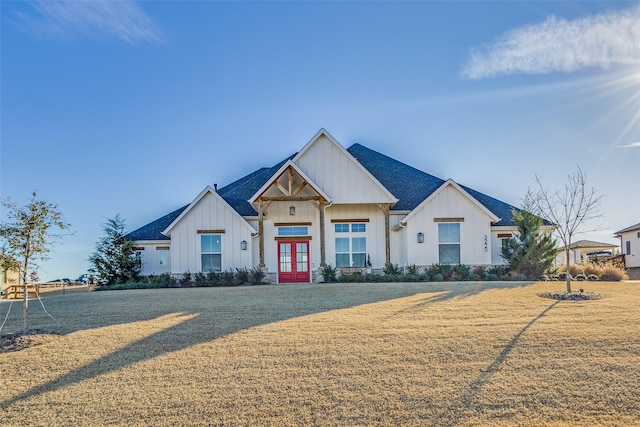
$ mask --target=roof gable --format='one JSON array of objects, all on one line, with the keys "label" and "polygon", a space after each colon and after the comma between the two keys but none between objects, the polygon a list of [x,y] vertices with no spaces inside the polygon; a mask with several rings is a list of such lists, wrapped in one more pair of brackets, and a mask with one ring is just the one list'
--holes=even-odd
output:
[{"label": "roof gable", "polygon": [[[399,199],[393,210],[399,210],[412,211],[434,192],[440,188],[446,181],[412,167],[360,144],[352,144],[347,150],[387,188]],[[512,211],[520,209],[470,188],[456,183],[464,191],[500,219],[492,225],[499,226],[515,226]]]},{"label": "roof gable", "polygon": [[433,192],[426,198],[406,216],[402,219],[402,223],[406,223],[410,219],[421,209],[434,199],[447,188],[451,187],[455,189],[490,218],[492,223],[498,222],[501,219],[498,217],[486,207],[472,196],[454,181],[451,179],[447,179],[437,190]]},{"label": "roof gable", "polygon": [[[290,178],[293,178],[294,174],[298,174],[304,184],[303,186],[309,186],[316,193],[326,201],[330,201],[330,197],[324,193],[324,191],[316,184],[292,161],[288,160],[279,168],[249,200],[252,203],[256,202],[270,187],[278,185],[278,181],[287,170],[290,174]],[[294,197],[295,189],[289,188],[284,190],[292,194],[288,195]],[[303,190],[301,186],[299,190]]]},{"label": "roof gable", "polygon": [[236,210],[227,203],[211,186],[207,186],[188,206],[188,207],[181,212],[161,233],[165,235],[170,236],[172,229],[193,209],[198,205],[198,203],[208,195],[209,195],[215,198],[225,207],[239,217],[240,220],[249,228],[254,232],[256,231],[242,216],[238,214]]},{"label": "roof gable", "polygon": [[339,143],[326,131],[326,130],[321,129],[303,148],[292,160],[301,170],[330,196],[334,204],[383,203],[395,204],[397,199],[370,171],[361,164]]}]

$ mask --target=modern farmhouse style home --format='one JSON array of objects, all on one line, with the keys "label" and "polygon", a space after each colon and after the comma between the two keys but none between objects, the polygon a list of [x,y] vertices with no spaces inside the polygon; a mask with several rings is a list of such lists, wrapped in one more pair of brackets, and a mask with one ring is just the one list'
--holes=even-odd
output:
[{"label": "modern farmhouse style home", "polygon": [[142,261],[143,275],[176,274],[258,267],[263,268],[273,283],[318,281],[320,265],[329,264],[339,269],[356,268],[379,270],[388,262],[404,266],[408,265],[427,266],[434,264],[494,265],[503,263],[500,253],[502,242],[517,230],[512,217],[513,206],[461,185],[450,179],[442,180],[356,143],[346,149],[322,128],[298,153],[269,168],[262,168],[222,188],[208,186],[190,203],[130,233]]}]

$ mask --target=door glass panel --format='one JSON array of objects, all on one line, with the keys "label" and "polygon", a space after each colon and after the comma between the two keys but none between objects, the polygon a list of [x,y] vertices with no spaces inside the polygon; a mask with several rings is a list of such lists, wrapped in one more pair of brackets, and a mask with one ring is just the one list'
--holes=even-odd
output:
[{"label": "door glass panel", "polygon": [[291,244],[285,243],[280,243],[280,272],[292,272],[291,248]]},{"label": "door glass panel", "polygon": [[301,243],[296,243],[296,268],[297,272],[304,272],[308,271],[308,248],[307,244]]}]

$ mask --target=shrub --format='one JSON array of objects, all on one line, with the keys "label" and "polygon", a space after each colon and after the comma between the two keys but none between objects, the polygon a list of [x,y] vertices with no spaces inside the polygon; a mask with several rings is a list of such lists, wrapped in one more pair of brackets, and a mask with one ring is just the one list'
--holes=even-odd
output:
[{"label": "shrub", "polygon": [[332,265],[328,264],[324,264],[320,269],[323,277],[323,281],[326,283],[333,283],[337,282],[337,274],[336,270]]},{"label": "shrub", "polygon": [[245,284],[249,282],[249,272],[250,271],[245,268],[236,268],[233,280],[233,282],[236,286]]},{"label": "shrub", "polygon": [[222,286],[222,278],[220,273],[216,271],[212,270],[210,270],[207,274],[207,286],[217,287],[218,286]]},{"label": "shrub", "polygon": [[444,277],[442,273],[435,273],[432,277],[432,281],[437,282],[439,282],[444,281]]},{"label": "shrub", "polygon": [[453,272],[451,278],[451,280],[468,280],[470,273],[471,269],[472,268],[468,266],[463,264],[458,264],[453,267]]},{"label": "shrub", "polygon": [[414,264],[410,264],[412,265],[408,265],[406,271],[408,275],[413,276],[418,276],[419,272],[419,267]]},{"label": "shrub", "polygon": [[221,286],[233,286],[236,284],[234,280],[235,276],[234,271],[232,270],[227,270],[225,271],[220,273],[221,277]]},{"label": "shrub", "polygon": [[600,276],[600,280],[607,281],[616,281],[627,280],[628,277],[624,269],[619,267],[613,266],[605,266],[603,272]]},{"label": "shrub", "polygon": [[383,273],[386,275],[393,276],[401,275],[402,273],[400,269],[397,264],[394,264],[389,262],[387,263],[386,263],[383,269]]},{"label": "shrub", "polygon": [[184,288],[189,287],[192,285],[192,280],[190,271],[186,271],[178,280],[178,282],[179,286]]},{"label": "shrub", "polygon": [[265,283],[264,280],[266,276],[265,272],[259,267],[255,266],[249,273],[249,283],[252,285],[260,285]]},{"label": "shrub", "polygon": [[206,274],[201,272],[199,272],[194,275],[194,285],[197,287],[204,287],[208,286],[208,282]]}]

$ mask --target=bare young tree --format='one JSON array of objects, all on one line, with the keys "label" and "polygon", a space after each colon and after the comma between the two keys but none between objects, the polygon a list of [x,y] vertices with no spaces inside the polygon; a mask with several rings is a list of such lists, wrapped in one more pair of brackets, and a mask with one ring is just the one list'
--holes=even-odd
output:
[{"label": "bare young tree", "polygon": [[51,234],[51,228],[57,228],[61,230],[67,230],[70,226],[63,218],[56,205],[38,199],[35,190],[26,206],[22,207],[8,198],[1,203],[7,208],[7,215],[10,221],[0,223],[0,236],[5,242],[6,253],[2,256],[18,261],[12,265],[19,270],[19,282],[23,287],[23,327],[24,333],[28,333],[28,298],[27,285],[31,266],[37,259],[47,260],[52,244],[52,239],[58,235]]},{"label": "bare young tree", "polygon": [[544,187],[539,176],[535,178],[537,189],[529,189],[525,197],[525,204],[531,208],[534,213],[552,222],[555,227],[554,233],[564,245],[566,261],[566,276],[567,292],[571,293],[571,277],[569,273],[570,263],[570,247],[573,236],[577,233],[582,232],[586,222],[603,215],[601,206],[602,196],[596,189],[587,187],[586,176],[579,166],[576,172],[568,175],[568,179],[563,188],[552,192]]}]

